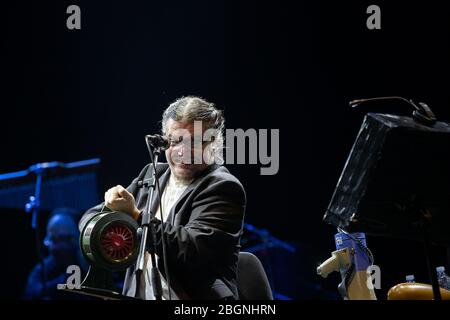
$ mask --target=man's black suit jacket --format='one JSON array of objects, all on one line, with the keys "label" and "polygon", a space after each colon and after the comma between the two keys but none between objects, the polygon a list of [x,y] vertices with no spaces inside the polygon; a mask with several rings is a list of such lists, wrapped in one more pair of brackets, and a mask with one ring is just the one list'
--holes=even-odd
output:
[{"label": "man's black suit jacket", "polygon": [[[167,241],[167,247],[168,271],[170,275],[171,287],[181,299],[220,299],[228,297],[237,298],[236,273],[246,202],[245,192],[241,183],[225,167],[217,165],[211,165],[196,178],[187,188],[169,212],[162,212],[169,217],[165,223],[158,220],[156,224],[157,250],[158,257],[162,257],[162,247],[160,235],[160,228],[164,228]],[[146,189],[138,186],[140,181],[151,178],[151,166],[147,165],[126,189],[135,196],[137,209],[144,210],[148,194]],[[162,193],[170,175],[170,168],[165,162],[157,165],[157,175]],[[81,232],[89,220],[101,211],[102,203],[86,211],[81,219],[79,225]],[[134,266],[128,269],[124,285],[124,293],[131,282],[129,277],[134,277]],[[156,212],[158,204],[158,191],[156,187],[151,206],[152,212]],[[164,277],[164,267],[160,258],[159,269]]]}]

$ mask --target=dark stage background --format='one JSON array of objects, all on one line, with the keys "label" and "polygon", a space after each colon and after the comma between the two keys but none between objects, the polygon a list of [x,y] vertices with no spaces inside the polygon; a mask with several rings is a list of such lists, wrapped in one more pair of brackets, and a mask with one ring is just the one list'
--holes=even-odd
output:
[{"label": "dark stage background", "polygon": [[[1,138],[0,173],[22,170],[35,163],[54,160],[66,162],[97,157],[101,159],[98,183],[100,194],[114,184],[128,185],[149,160],[143,137],[159,130],[162,111],[171,102],[182,95],[199,95],[212,101],[225,110],[227,128],[280,129],[280,170],[275,176],[260,176],[260,165],[233,165],[228,167],[242,182],[246,189],[248,200],[246,222],[268,230],[276,237],[297,246],[297,254],[288,254],[279,249],[270,249],[271,277],[277,292],[293,299],[320,299],[337,298],[336,287],[340,279],[336,274],[325,280],[315,275],[315,267],[334,250],[334,228],[321,221],[363,117],[363,112],[349,109],[348,102],[357,98],[397,95],[428,103],[441,121],[450,121],[449,68],[449,14],[440,1],[374,3],[367,1],[269,1],[59,1],[18,1],[1,4],[1,30],[0,73],[2,79],[0,100]],[[2,297],[21,298],[27,274],[37,261],[29,216],[22,210],[2,210]],[[368,243],[382,272],[382,289],[377,292],[379,299],[385,299],[387,290],[413,272],[418,280],[428,282],[422,245],[405,241],[368,237]],[[79,4],[82,13],[81,30],[67,30],[66,25],[66,7],[71,4]],[[377,3],[381,9],[382,30],[368,30],[366,8]],[[387,104],[364,106],[364,110],[409,114],[407,106]],[[437,261],[445,265],[445,256],[437,249]]]}]

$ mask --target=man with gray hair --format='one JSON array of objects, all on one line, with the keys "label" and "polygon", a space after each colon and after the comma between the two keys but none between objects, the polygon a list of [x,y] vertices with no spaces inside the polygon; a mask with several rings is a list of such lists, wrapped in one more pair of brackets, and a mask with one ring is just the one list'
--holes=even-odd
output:
[{"label": "man with gray hair", "polygon": [[[223,113],[214,104],[198,97],[191,96],[178,99],[164,111],[162,119],[162,132],[169,142],[169,146],[165,153],[168,163],[160,163],[156,169],[156,175],[161,187],[161,205],[158,207],[158,188],[156,188],[150,212],[155,213],[153,220],[155,224],[158,264],[163,280],[163,298],[168,299],[168,291],[162,256],[161,227],[167,240],[167,267],[170,279],[172,298],[181,299],[237,299],[236,274],[246,201],[245,191],[241,183],[222,164],[224,120]],[[148,194],[144,189],[138,187],[138,182],[151,177],[151,168],[149,163],[126,189],[119,185],[107,190],[104,203],[88,210],[81,219],[79,225],[81,231],[92,217],[99,213],[104,204],[110,210],[124,212],[139,220],[145,207]],[[154,299],[150,277],[151,259],[146,255],[146,267],[140,280],[135,278],[134,266],[128,269],[124,284],[124,294],[145,299]],[[139,292],[135,293],[137,280],[139,282]]]}]

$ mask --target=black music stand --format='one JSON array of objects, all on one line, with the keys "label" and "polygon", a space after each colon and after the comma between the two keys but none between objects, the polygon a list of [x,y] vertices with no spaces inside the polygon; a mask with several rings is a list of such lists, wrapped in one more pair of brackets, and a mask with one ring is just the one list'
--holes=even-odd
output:
[{"label": "black music stand", "polygon": [[432,282],[435,299],[440,299],[440,293],[436,275],[433,269],[429,248],[431,243],[450,245],[450,239],[450,155],[450,124],[439,121],[429,126],[423,125],[409,117],[383,114],[369,113],[365,117],[324,217],[324,221],[335,226],[351,232],[361,231],[371,235],[421,240],[424,242],[429,274]]}]

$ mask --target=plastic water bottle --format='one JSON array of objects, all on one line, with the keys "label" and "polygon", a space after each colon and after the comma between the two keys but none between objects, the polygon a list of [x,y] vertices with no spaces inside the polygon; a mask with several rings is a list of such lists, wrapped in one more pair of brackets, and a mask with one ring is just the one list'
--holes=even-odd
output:
[{"label": "plastic water bottle", "polygon": [[436,268],[437,276],[439,284],[440,287],[446,289],[446,290],[450,290],[450,278],[445,272],[445,267],[441,266],[440,266]]},{"label": "plastic water bottle", "polygon": [[414,275],[407,275],[406,278],[406,282],[409,283],[413,283],[415,282],[415,278]]}]

